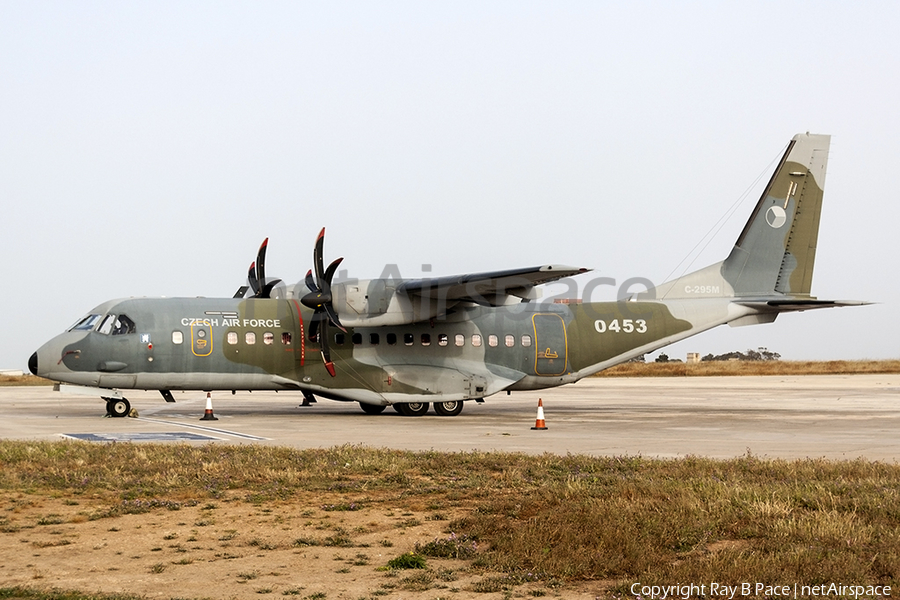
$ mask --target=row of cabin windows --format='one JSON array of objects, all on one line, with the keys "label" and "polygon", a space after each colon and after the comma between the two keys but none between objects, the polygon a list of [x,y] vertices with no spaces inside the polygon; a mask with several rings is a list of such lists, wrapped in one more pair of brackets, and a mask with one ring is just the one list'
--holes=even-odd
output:
[{"label": "row of cabin windows", "polygon": [[[251,330],[244,333],[244,344],[253,346],[257,341],[257,334]],[[442,333],[436,335],[436,342],[438,346],[448,346],[450,342],[448,334]],[[422,333],[419,338],[419,343],[423,346],[430,346],[432,342],[432,333]],[[236,345],[239,340],[238,332],[230,331],[226,335],[226,342],[231,345]],[[415,335],[411,333],[404,333],[402,342],[407,346],[413,346],[416,342]],[[512,348],[516,345],[516,337],[511,334],[506,334],[503,339],[504,346]],[[182,344],[185,338],[182,331],[173,331],[171,341],[175,344]],[[472,334],[470,340],[472,347],[479,347],[483,345],[483,337],[479,334]],[[499,336],[492,334],[487,336],[488,347],[499,347],[500,341]],[[268,345],[274,344],[275,336],[273,332],[263,332],[263,344]],[[284,331],[281,335],[282,345],[289,347],[292,343],[292,334]],[[466,342],[466,336],[462,334],[456,334],[453,339],[455,346],[460,347],[464,346]],[[394,333],[386,333],[385,340],[388,345],[396,345],[398,341],[398,335]],[[369,345],[380,345],[380,333],[369,333]],[[522,347],[530,347],[532,343],[532,337],[526,334],[521,336],[520,342]],[[359,345],[363,344],[363,333],[354,333],[351,338],[353,345]],[[335,344],[342,345],[347,341],[344,333],[338,333],[334,337]]]},{"label": "row of cabin windows", "polygon": [[[254,345],[257,341],[257,333],[252,331],[246,331],[244,337],[244,343],[247,345]],[[226,342],[231,345],[236,345],[239,340],[238,332],[230,331],[226,335]],[[275,338],[275,334],[271,332],[263,332],[263,344],[268,345],[274,344]],[[183,332],[175,330],[172,334],[172,342],[175,344],[182,344],[184,340]],[[292,344],[292,334],[289,332],[282,332],[281,337],[282,345],[289,346]],[[199,337],[203,337],[205,331],[201,329],[197,332]]]},{"label": "row of cabin windows", "polygon": [[[436,345],[441,346],[447,346],[451,343],[448,334],[442,333],[436,335]],[[432,343],[432,333],[422,333],[419,338],[420,345],[429,347]],[[404,333],[403,338],[403,345],[412,346],[416,344],[416,336],[411,333]],[[479,334],[472,334],[470,340],[472,347],[479,347],[483,345],[483,337]],[[466,345],[466,336],[462,334],[455,334],[453,341],[455,346],[460,347]],[[394,333],[386,333],[385,340],[388,345],[396,345],[398,341],[398,335]],[[515,335],[507,334],[503,340],[505,347],[514,347],[516,343]],[[368,340],[370,345],[379,345],[381,340],[379,333],[369,333]],[[500,343],[500,338],[492,333],[487,339],[489,347],[497,347]],[[351,338],[353,345],[361,345],[363,341],[363,333],[354,333]],[[344,333],[336,333],[334,338],[335,344],[342,345],[347,341]],[[522,335],[520,342],[523,347],[529,347],[532,343],[531,335]]]}]

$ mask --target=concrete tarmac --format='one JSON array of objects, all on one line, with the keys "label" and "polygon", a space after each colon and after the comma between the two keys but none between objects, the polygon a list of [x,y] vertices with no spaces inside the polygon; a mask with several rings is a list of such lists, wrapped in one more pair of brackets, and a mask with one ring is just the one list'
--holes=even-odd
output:
[{"label": "concrete tarmac", "polygon": [[[73,437],[103,441],[186,441],[190,443],[259,443],[309,448],[347,444],[400,449],[450,451],[492,450],[532,453],[679,457],[693,455],[724,459],[751,453],[759,457],[851,459],[858,457],[889,462],[900,460],[900,375],[867,375],[655,378],[592,378],[560,388],[492,396],[483,403],[467,402],[461,416],[443,418],[431,412],[421,417],[402,417],[390,408],[377,417],[364,414],[357,404],[322,400],[310,407],[298,407],[303,397],[294,392],[214,393],[212,399],[216,421],[202,421],[207,394],[199,392],[175,392],[176,403],[166,403],[157,392],[133,391],[124,393],[139,414],[139,418],[107,418],[100,398],[54,392],[50,387],[0,387],[0,439],[55,440]],[[533,431],[538,398],[543,398],[547,431]]]}]

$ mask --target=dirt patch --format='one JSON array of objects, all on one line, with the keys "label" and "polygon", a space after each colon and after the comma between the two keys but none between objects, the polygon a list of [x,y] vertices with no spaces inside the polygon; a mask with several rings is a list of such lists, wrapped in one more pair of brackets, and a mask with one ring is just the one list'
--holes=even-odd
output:
[{"label": "dirt patch", "polygon": [[436,539],[447,539],[449,522],[466,511],[413,510],[385,505],[355,506],[344,498],[313,495],[295,501],[256,505],[235,499],[196,503],[189,502],[142,507],[128,506],[126,510],[148,509],[140,514],[120,514],[124,507],[97,500],[46,498],[24,494],[0,494],[0,585],[66,589],[93,592],[138,594],[150,598],[210,598],[285,597],[332,599],[402,598],[407,599],[536,597],[595,598],[601,591],[597,585],[583,584],[577,588],[553,589],[538,581],[503,589],[503,575],[475,568],[470,561],[427,557],[427,569],[385,570],[388,561]]}]

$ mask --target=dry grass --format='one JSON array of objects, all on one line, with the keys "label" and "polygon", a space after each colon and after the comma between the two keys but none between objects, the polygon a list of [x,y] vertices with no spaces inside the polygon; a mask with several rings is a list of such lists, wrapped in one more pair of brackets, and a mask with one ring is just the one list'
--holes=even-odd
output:
[{"label": "dry grass", "polygon": [[627,593],[627,583],[664,584],[680,581],[715,581],[724,583],[798,581],[811,584],[840,581],[900,586],[900,466],[866,461],[762,460],[750,455],[725,462],[703,459],[653,460],[636,457],[539,456],[476,452],[459,453],[413,452],[343,446],[325,450],[298,450],[265,446],[93,444],[73,442],[0,442],[0,491],[69,498],[105,499],[106,507],[87,516],[95,520],[128,513],[163,511],[216,499],[264,505],[308,502],[311,494],[336,502],[390,510],[442,510],[466,516],[448,522],[446,532],[475,554],[469,560],[472,568],[504,573],[502,587],[532,582],[613,580],[612,592]]},{"label": "dry grass", "polygon": [[0,375],[0,386],[49,386],[54,384],[54,382],[47,379],[28,374],[24,375]]},{"label": "dry grass", "polygon": [[603,377],[619,377],[732,376],[785,375],[865,374],[900,373],[900,360],[865,360],[853,361],[849,360],[831,361],[707,361],[690,364],[677,362],[657,363],[624,363],[601,372],[596,376]]}]

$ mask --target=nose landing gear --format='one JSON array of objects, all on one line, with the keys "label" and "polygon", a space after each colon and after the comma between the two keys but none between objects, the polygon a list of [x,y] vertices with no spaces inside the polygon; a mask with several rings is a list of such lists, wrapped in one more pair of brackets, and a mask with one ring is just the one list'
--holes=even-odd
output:
[{"label": "nose landing gear", "polygon": [[131,409],[130,402],[124,398],[108,398],[104,397],[103,399],[106,400],[106,412],[109,417],[120,418],[125,417],[129,414]]}]

